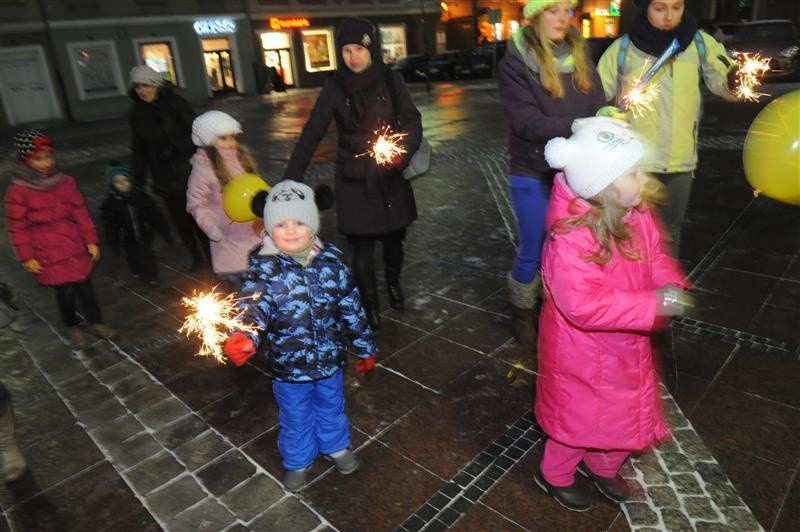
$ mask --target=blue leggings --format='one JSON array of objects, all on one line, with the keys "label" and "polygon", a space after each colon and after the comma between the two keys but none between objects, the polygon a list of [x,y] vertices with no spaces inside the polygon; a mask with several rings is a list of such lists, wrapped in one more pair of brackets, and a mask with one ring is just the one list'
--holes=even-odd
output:
[{"label": "blue leggings", "polygon": [[524,284],[528,284],[532,282],[540,267],[542,248],[546,234],[545,223],[545,212],[548,204],[551,191],[551,183],[537,178],[509,175],[510,195],[518,226],[519,240],[519,249],[512,268],[512,276],[515,281]]},{"label": "blue leggings", "polygon": [[279,408],[279,425],[278,445],[285,470],[298,470],[307,468],[313,463],[319,454],[331,454],[348,448],[350,444],[349,420],[344,410],[345,402],[343,382],[345,373],[341,369],[329,378],[307,383],[297,383],[273,381],[273,392]]}]

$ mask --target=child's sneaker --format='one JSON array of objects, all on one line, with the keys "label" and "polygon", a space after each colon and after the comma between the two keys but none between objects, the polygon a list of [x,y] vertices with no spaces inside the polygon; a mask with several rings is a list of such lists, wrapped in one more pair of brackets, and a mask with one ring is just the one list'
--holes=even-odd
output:
[{"label": "child's sneaker", "polygon": [[293,493],[301,490],[306,483],[307,477],[307,469],[302,469],[300,470],[291,470],[286,472],[283,481],[284,486],[286,490]]},{"label": "child's sneaker", "polygon": [[616,503],[623,503],[629,498],[631,492],[630,487],[624,479],[618,474],[610,478],[598,476],[592,472],[583,461],[577,467],[577,471],[585,477],[589,478],[595,485],[600,493],[609,499]]},{"label": "child's sneaker", "polygon": [[91,344],[90,340],[86,336],[80,326],[75,326],[70,328],[69,334],[70,336],[70,340],[73,346],[79,349],[84,349],[88,348]]},{"label": "child's sneaker", "polygon": [[359,467],[359,463],[355,455],[348,449],[344,449],[326,456],[326,459],[332,461],[337,469],[341,474],[348,475],[356,471]]},{"label": "child's sneaker", "polygon": [[588,511],[591,507],[591,502],[590,495],[576,479],[571,486],[559,487],[552,485],[544,479],[539,470],[534,473],[534,480],[539,487],[561,505],[570,510],[579,512]]},{"label": "child's sneaker", "polygon": [[112,339],[118,337],[118,332],[112,328],[107,325],[100,323],[90,325],[90,329],[92,333],[99,337],[107,339]]}]

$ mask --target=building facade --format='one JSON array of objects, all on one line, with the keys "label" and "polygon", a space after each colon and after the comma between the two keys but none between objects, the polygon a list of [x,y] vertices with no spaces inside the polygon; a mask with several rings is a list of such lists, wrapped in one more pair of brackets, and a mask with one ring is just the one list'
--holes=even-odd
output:
[{"label": "building facade", "polygon": [[130,105],[128,74],[133,65],[148,64],[177,86],[189,103],[200,104],[220,95],[265,92],[269,76],[279,76],[287,87],[319,86],[337,67],[335,28],[347,16],[364,16],[373,21],[381,35],[386,60],[398,59],[434,46],[440,5],[434,0],[410,3],[402,0],[3,0],[0,22],[0,128],[56,120],[92,120],[125,115]]}]

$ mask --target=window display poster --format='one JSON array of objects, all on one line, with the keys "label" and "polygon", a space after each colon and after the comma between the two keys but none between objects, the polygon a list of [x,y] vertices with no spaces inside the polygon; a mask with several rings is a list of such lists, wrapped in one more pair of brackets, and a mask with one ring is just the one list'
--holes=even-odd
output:
[{"label": "window display poster", "polygon": [[73,60],[76,66],[80,84],[86,97],[96,97],[110,95],[119,93],[117,82],[115,78],[113,53],[111,48],[108,44],[98,43],[72,48]]},{"label": "window display poster", "polygon": [[335,69],[334,51],[332,44],[332,32],[329,30],[303,30],[302,37],[306,66],[307,71],[312,72],[330,70]]}]

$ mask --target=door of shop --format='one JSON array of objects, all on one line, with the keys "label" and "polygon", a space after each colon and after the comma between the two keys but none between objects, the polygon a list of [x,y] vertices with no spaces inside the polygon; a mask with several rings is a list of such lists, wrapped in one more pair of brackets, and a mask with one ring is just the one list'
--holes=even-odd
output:
[{"label": "door of shop", "polygon": [[206,69],[212,89],[213,93],[222,93],[231,92],[236,90],[233,72],[233,67],[229,50],[204,52]]},{"label": "door of shop", "polygon": [[[290,49],[274,49],[272,50],[264,50],[264,54],[265,64],[269,70],[274,68],[273,75],[278,76],[283,83],[284,87],[290,87],[294,86],[294,82],[292,69]],[[280,83],[273,80],[273,87],[278,90],[277,84]]]},{"label": "door of shop", "polygon": [[233,92],[237,90],[233,63],[229,40],[225,38],[202,39],[205,66],[210,85],[214,94],[223,94]]}]

